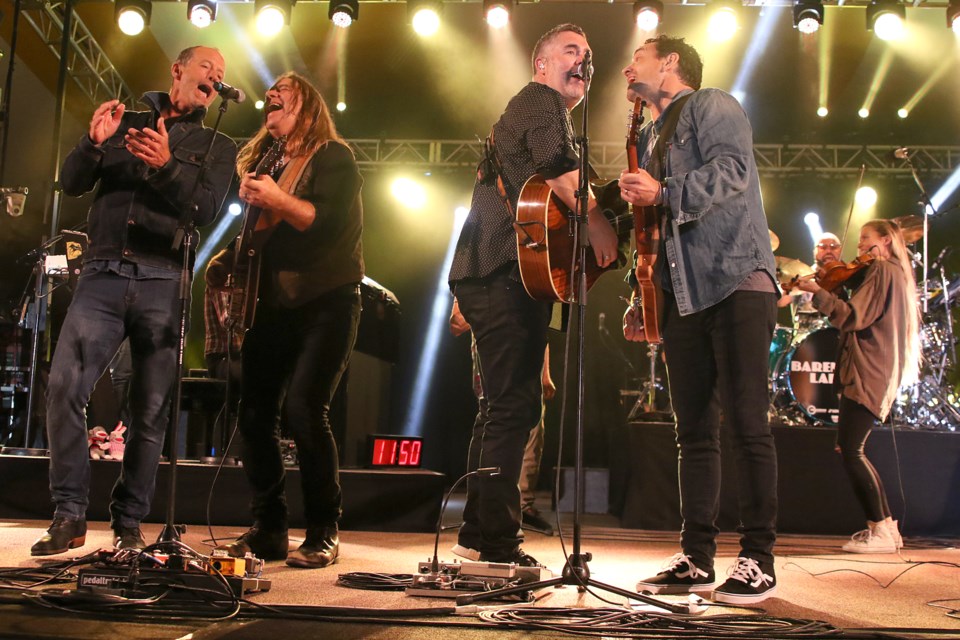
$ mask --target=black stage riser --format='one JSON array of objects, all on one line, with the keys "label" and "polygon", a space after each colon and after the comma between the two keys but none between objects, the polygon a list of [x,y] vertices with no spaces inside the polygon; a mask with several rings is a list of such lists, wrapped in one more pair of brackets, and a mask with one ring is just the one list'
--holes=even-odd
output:
[{"label": "black stage riser", "polygon": [[[446,483],[444,474],[422,470],[375,470],[341,469],[340,476],[343,499],[342,529],[350,530],[404,532],[434,532]],[[53,509],[49,491],[47,458],[0,455],[0,519],[50,519]],[[183,462],[177,466],[177,523],[198,525],[207,523],[206,502],[216,470],[216,466]],[[250,492],[242,467],[224,466],[216,483],[211,506],[211,524],[245,526],[251,523],[249,504]],[[91,460],[91,491],[87,519],[95,521],[109,521],[108,505],[112,488],[121,468],[116,461]],[[286,492],[290,513],[290,527],[304,528],[299,470],[288,467],[286,475]],[[147,522],[162,523],[165,519],[169,464],[161,463],[157,478],[157,491]]]},{"label": "black stage riser", "polygon": [[[867,441],[866,453],[880,474],[895,518],[901,519],[904,532],[911,535],[957,535],[960,530],[960,433],[929,431],[876,429]],[[838,454],[834,450],[836,431],[831,428],[777,426],[773,428],[779,463],[779,507],[778,530],[785,533],[826,534],[847,534],[865,528],[865,516],[854,495]],[[620,475],[624,484],[621,520],[625,528],[679,530],[680,523],[677,471],[677,451],[673,425],[660,423],[632,423],[627,425],[627,465]],[[737,525],[736,465],[726,428],[721,439],[723,472],[718,526],[724,531],[734,531]]]}]

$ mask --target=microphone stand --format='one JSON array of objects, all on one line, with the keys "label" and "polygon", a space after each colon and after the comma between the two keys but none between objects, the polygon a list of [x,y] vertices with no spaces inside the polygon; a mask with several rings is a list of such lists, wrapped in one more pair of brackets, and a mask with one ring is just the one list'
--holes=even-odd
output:
[{"label": "microphone stand", "polygon": [[45,300],[44,286],[46,278],[45,265],[49,250],[61,239],[62,235],[58,235],[45,242],[37,248],[29,252],[22,258],[35,257],[36,261],[33,268],[34,276],[34,305],[33,324],[31,331],[30,374],[27,390],[27,408],[25,420],[23,448],[11,447],[4,447],[0,452],[5,455],[42,456],[47,454],[47,450],[32,447],[31,424],[33,420],[35,393],[38,378],[39,352],[40,347],[39,336],[41,329],[41,319],[42,311],[46,307]]},{"label": "microphone stand", "polygon": [[920,192],[920,203],[923,208],[923,246],[922,250],[923,278],[923,284],[922,311],[925,315],[928,311],[928,303],[929,293],[927,289],[929,263],[929,218],[938,214],[917,172],[916,168],[911,160],[909,151],[904,151],[903,158],[908,167],[910,168],[913,179]]},{"label": "microphone stand", "polygon": [[180,542],[182,526],[175,525],[176,482],[179,440],[180,408],[182,397],[182,373],[191,294],[192,276],[190,261],[195,225],[195,216],[198,210],[196,197],[206,172],[209,158],[219,130],[222,118],[228,108],[228,99],[221,98],[217,116],[207,150],[200,164],[189,201],[191,206],[182,211],[172,245],[172,249],[182,251],[182,260],[179,297],[180,306],[178,334],[177,364],[171,410],[171,432],[169,442],[169,474],[167,504],[165,525],[156,542]]},{"label": "microphone stand", "polygon": [[590,576],[588,562],[592,560],[592,554],[581,552],[581,525],[580,520],[583,501],[584,470],[583,459],[584,427],[584,325],[587,297],[586,262],[588,258],[589,240],[588,230],[589,174],[588,160],[589,144],[587,133],[589,102],[588,98],[592,69],[589,50],[583,60],[581,67],[585,87],[582,117],[582,135],[579,139],[580,144],[578,189],[576,193],[578,203],[575,215],[575,232],[577,248],[577,263],[571,275],[577,282],[573,303],[577,305],[576,336],[577,340],[576,361],[577,391],[577,405],[575,431],[575,446],[573,532],[572,552],[568,557],[560,576],[552,578],[476,594],[456,597],[456,604],[460,606],[542,588],[563,585],[576,586],[581,592],[593,587],[675,613],[690,613],[689,605],[668,603],[651,597],[594,580]]}]

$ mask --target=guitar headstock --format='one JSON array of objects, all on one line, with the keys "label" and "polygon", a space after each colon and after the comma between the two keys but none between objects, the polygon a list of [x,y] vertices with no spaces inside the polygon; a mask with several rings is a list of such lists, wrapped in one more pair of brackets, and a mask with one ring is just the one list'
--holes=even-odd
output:
[{"label": "guitar headstock", "polygon": [[628,117],[628,124],[627,145],[632,146],[637,144],[639,137],[639,132],[643,124],[643,109],[645,102],[639,97],[635,99],[633,108]]},{"label": "guitar headstock", "polygon": [[273,173],[282,166],[285,152],[286,141],[286,137],[283,136],[274,140],[271,146],[257,164],[255,174],[259,176]]}]

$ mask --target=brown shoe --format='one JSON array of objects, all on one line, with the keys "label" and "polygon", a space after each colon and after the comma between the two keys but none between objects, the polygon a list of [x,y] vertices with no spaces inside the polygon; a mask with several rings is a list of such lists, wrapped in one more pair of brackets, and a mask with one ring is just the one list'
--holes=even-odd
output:
[{"label": "brown shoe", "polygon": [[55,517],[47,532],[31,546],[31,556],[43,556],[63,553],[71,549],[84,545],[87,528],[85,519],[77,519],[73,520],[62,517]]},{"label": "brown shoe", "polygon": [[339,555],[339,547],[338,530],[335,524],[333,527],[308,528],[305,541],[297,550],[289,554],[285,564],[292,567],[307,568],[323,568],[336,563]]},{"label": "brown shoe", "polygon": [[226,551],[229,557],[243,558],[249,552],[261,560],[282,560],[287,558],[289,543],[287,529],[265,529],[256,523],[252,527],[233,542],[217,546],[215,550]]}]

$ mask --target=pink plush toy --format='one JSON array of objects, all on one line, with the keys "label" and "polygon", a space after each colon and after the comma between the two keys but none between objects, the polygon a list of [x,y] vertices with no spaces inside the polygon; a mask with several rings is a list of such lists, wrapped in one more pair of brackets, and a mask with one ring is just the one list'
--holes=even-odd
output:
[{"label": "pink plush toy", "polygon": [[115,460],[122,460],[124,455],[125,445],[123,433],[127,430],[121,420],[109,435],[109,457]]}]

